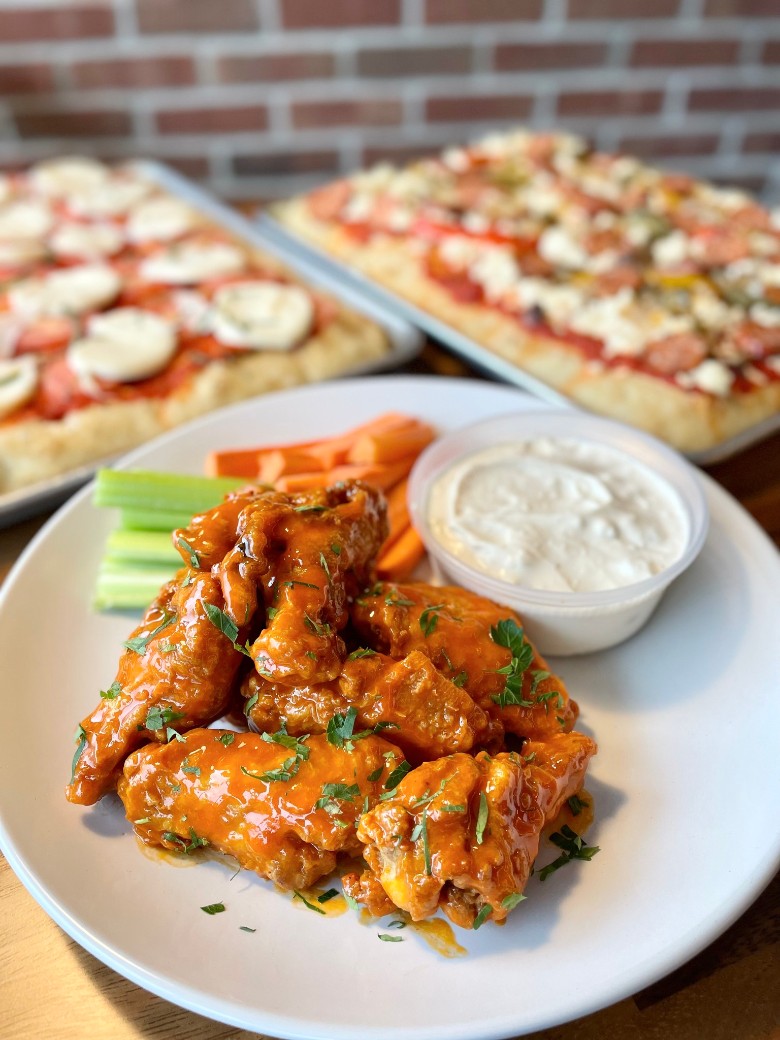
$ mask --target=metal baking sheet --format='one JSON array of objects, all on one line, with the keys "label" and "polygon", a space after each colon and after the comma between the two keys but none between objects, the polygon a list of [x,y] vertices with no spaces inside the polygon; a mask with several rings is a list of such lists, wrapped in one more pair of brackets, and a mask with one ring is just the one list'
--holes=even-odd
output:
[{"label": "metal baking sheet", "polygon": [[[476,368],[503,381],[511,383],[545,400],[580,410],[586,410],[569,398],[439,319],[380,285],[365,275],[294,234],[269,214],[263,213],[256,220],[265,235],[280,248],[287,248],[321,266],[322,270],[342,279],[357,291],[371,297],[415,325]],[[731,457],[780,430],[780,412],[711,448],[698,452],[684,453],[688,459],[700,466],[711,465]]]},{"label": "metal baking sheet", "polygon": [[[172,194],[180,198],[247,243],[262,249],[281,262],[304,281],[322,289],[381,326],[387,332],[391,350],[381,358],[357,365],[339,374],[339,378],[346,376],[359,375],[400,367],[414,358],[422,347],[423,337],[419,330],[396,311],[345,282],[340,273],[329,271],[310,259],[297,248],[291,248],[247,218],[164,164],[149,160],[139,160],[129,164]],[[0,529],[56,507],[93,476],[97,469],[112,462],[114,458],[100,460],[26,487],[0,495]]]}]

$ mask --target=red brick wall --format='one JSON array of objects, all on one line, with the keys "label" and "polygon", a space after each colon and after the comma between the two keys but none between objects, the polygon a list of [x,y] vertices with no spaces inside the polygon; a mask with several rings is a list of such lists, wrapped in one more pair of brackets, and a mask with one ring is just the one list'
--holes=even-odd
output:
[{"label": "red brick wall", "polygon": [[144,155],[166,159],[230,197],[269,197],[292,192],[383,156],[402,159],[509,124],[559,125],[585,133],[604,149],[624,148],[646,158],[761,191],[771,200],[780,197],[780,0],[0,0],[0,165],[15,165],[62,151],[82,151],[108,158]]}]

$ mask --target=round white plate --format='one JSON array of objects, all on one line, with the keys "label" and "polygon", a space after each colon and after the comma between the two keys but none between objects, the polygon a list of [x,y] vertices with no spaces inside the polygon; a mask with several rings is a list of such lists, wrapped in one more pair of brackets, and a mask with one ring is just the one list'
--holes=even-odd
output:
[{"label": "round white plate", "polygon": [[[737,503],[704,478],[712,520],[708,542],[693,568],[671,588],[649,625],[635,638],[610,652],[557,662],[582,710],[582,725],[601,746],[588,781],[598,816],[588,839],[603,849],[592,862],[571,864],[542,883],[532,877],[524,901],[505,926],[457,933],[469,955],[444,960],[407,928],[398,944],[378,941],[379,925],[362,923],[356,914],[324,919],[257,878],[209,861],[184,870],[142,855],[115,798],[88,809],[67,804],[62,793],[70,771],[75,727],[110,681],[129,619],[91,613],[89,599],[111,514],[93,508],[86,488],[42,529],[8,579],[0,605],[0,659],[3,667],[0,745],[0,845],[27,888],[56,921],[89,951],[130,979],[173,1002],[239,1027],[283,1037],[358,1040],[474,1040],[510,1036],[573,1019],[632,993],[683,963],[738,917],[773,875],[780,858],[780,718],[777,595],[780,565],[773,546]],[[408,411],[447,429],[505,411],[539,407],[539,403],[512,389],[466,381],[404,377],[346,381],[267,396],[207,417],[133,453],[127,465],[198,473],[208,449],[305,439],[342,431],[387,409]],[[209,917],[199,907],[223,901],[227,912]]]}]

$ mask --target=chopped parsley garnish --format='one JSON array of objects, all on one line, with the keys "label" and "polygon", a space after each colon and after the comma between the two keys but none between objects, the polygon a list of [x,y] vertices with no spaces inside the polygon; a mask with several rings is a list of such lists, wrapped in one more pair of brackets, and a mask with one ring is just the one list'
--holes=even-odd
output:
[{"label": "chopped parsley garnish", "polygon": [[229,639],[235,649],[245,655],[251,658],[251,654],[248,642],[243,646],[237,642],[238,630],[238,626],[227,614],[214,604],[204,602],[204,609],[211,623]]},{"label": "chopped parsley garnish", "polygon": [[244,707],[244,714],[248,717],[259,698],[259,695],[256,691],[247,701]]},{"label": "chopped parsley garnish", "polygon": [[291,588],[298,586],[319,590],[321,586],[307,582],[296,580],[287,580],[280,583],[280,586],[287,586]]},{"label": "chopped parsley garnish", "polygon": [[588,803],[584,801],[576,794],[567,799],[567,805],[574,817],[579,816],[583,809],[588,807]]},{"label": "chopped parsley garnish", "polygon": [[295,511],[299,513],[321,513],[326,511],[327,507],[323,505],[318,505],[315,504],[311,505],[306,505],[295,507]]},{"label": "chopped parsley garnish", "polygon": [[278,612],[278,608],[272,607],[268,607],[266,611],[267,620],[271,621],[275,618]]},{"label": "chopped parsley garnish", "polygon": [[517,892],[511,893],[503,898],[501,906],[510,911],[516,907],[519,903],[527,898],[524,894]]},{"label": "chopped parsley garnish", "polygon": [[320,908],[306,899],[298,890],[294,890],[293,899],[298,899],[304,903],[307,908],[322,915],[325,915],[325,911]]},{"label": "chopped parsley garnish", "polygon": [[330,624],[326,623],[320,623],[311,618],[308,613],[304,613],[304,622],[307,628],[316,635],[320,637],[324,637],[330,635],[332,630]]},{"label": "chopped parsley garnish", "polygon": [[390,935],[386,933],[378,933],[378,937],[381,941],[386,942],[390,942],[395,943],[404,941],[403,937]]},{"label": "chopped parsley garnish", "polygon": [[340,802],[346,801],[351,802],[360,795],[360,790],[357,784],[349,785],[342,783],[325,783],[322,788],[322,796],[315,801],[315,809],[323,808],[329,815],[338,815],[341,811]]},{"label": "chopped parsley garnish", "polygon": [[357,901],[352,896],[345,892],[343,893],[345,900],[350,908],[355,911],[359,910],[359,905]]},{"label": "chopped parsley garnish", "polygon": [[410,836],[410,840],[414,843],[422,837],[425,872],[426,876],[431,876],[432,870],[431,857],[428,834],[427,821],[427,807],[423,811],[421,819],[414,828]]},{"label": "chopped parsley garnish", "polygon": [[374,782],[378,780],[381,776],[384,768],[384,766],[380,766],[373,771],[366,777],[369,782]]},{"label": "chopped parsley garnish", "polygon": [[159,643],[158,650],[163,653],[168,653],[173,652],[177,649],[178,643],[171,643],[169,640],[164,643]]},{"label": "chopped parsley garnish", "polygon": [[86,745],[88,737],[87,731],[80,725],[79,725],[76,732],[76,737],[77,747],[72,762],[72,767],[71,784],[74,780],[76,767],[79,759]]},{"label": "chopped parsley garnish", "polygon": [[164,611],[163,617],[158,626],[145,636],[138,636],[125,641],[122,645],[127,649],[142,655],[150,642],[171,623],[175,617],[175,613]]},{"label": "chopped parsley garnish", "polygon": [[468,675],[466,671],[461,671],[451,680],[453,684],[457,687],[461,688],[465,686],[468,681]]},{"label": "chopped parsley garnish", "polygon": [[348,655],[347,660],[350,661],[364,658],[376,655],[376,651],[369,648],[358,648]]},{"label": "chopped parsley garnish", "polygon": [[285,759],[280,767],[258,774],[252,772],[241,765],[241,772],[252,778],[266,782],[289,781],[298,773],[301,763],[309,758],[309,749],[305,743],[307,736],[299,738],[289,735],[283,726],[282,729],[274,734],[266,733],[261,734],[261,738],[268,743],[275,743],[293,751],[293,755]]},{"label": "chopped parsley garnish", "polygon": [[332,551],[337,557],[341,555],[341,550],[342,552],[341,546],[337,543],[332,543],[330,547]]},{"label": "chopped parsley garnish", "polygon": [[414,601],[400,597],[396,594],[395,598],[392,594],[388,594],[385,599],[385,604],[391,606],[408,607],[416,605]]},{"label": "chopped parsley garnish", "polygon": [[209,915],[215,915],[226,911],[225,905],[222,903],[214,903],[199,907],[200,909]]},{"label": "chopped parsley garnish", "polygon": [[387,927],[391,929],[403,929],[408,926],[406,920],[400,919],[394,919],[388,923]]},{"label": "chopped parsley garnish", "polygon": [[351,752],[354,748],[354,742],[379,733],[388,728],[400,728],[397,723],[387,722],[379,722],[374,727],[355,733],[354,728],[357,717],[357,709],[353,705],[344,713],[337,713],[329,720],[326,733],[328,742],[334,746]]},{"label": "chopped parsley garnish", "polygon": [[115,679],[106,691],[100,690],[100,697],[103,699],[112,700],[117,698],[122,691],[122,685]]},{"label": "chopped parsley garnish", "polygon": [[200,562],[198,554],[194,549],[181,535],[177,540],[177,545],[188,555],[191,568],[198,570],[200,567]]},{"label": "chopped parsley garnish", "polygon": [[415,800],[414,805],[417,807],[430,804],[443,790],[452,777],[447,777],[442,779],[437,790],[432,793],[428,790],[426,790],[425,794]]},{"label": "chopped parsley garnish", "polygon": [[493,907],[489,904],[484,904],[480,911],[476,916],[472,925],[472,930],[478,930],[485,922],[493,911]]},{"label": "chopped parsley garnish", "polygon": [[178,712],[170,708],[161,708],[158,706],[153,706],[148,712],[145,723],[145,728],[151,731],[158,731],[163,729],[171,723],[185,718],[184,713]]},{"label": "chopped parsley garnish", "polygon": [[394,791],[400,783],[403,778],[412,768],[408,761],[402,760],[392,771],[387,778],[384,784],[385,791]]},{"label": "chopped parsley garnish", "polygon": [[170,743],[172,739],[180,742],[185,742],[184,737],[177,731],[171,727],[166,727],[166,742]]},{"label": "chopped parsley garnish", "polygon": [[193,828],[189,828],[189,842],[184,838],[174,832],[168,831],[162,832],[162,838],[172,844],[176,845],[179,850],[187,854],[199,848],[209,846],[209,840],[199,837],[196,833]]},{"label": "chopped parsley garnish", "polygon": [[475,836],[477,844],[482,845],[484,838],[484,833],[488,818],[488,805],[486,796],[484,790],[480,794],[478,816],[477,816]]},{"label": "chopped parsley garnish", "polygon": [[332,582],[332,578],[327,560],[321,551],[319,555],[319,560],[320,564],[326,575],[329,583]]},{"label": "chopped parsley garnish", "polygon": [[226,747],[229,746],[234,742],[235,738],[235,734],[232,732],[225,732],[217,736],[216,740]]},{"label": "chopped parsley garnish", "polygon": [[550,835],[550,841],[563,850],[559,857],[539,872],[540,881],[544,881],[548,876],[563,866],[575,860],[581,860],[590,861],[600,850],[600,846],[590,846],[567,825],[563,825],[560,831]]},{"label": "chopped parsley garnish", "polygon": [[242,925],[243,926],[239,926],[240,930],[249,933],[255,933],[257,929],[251,927]]},{"label": "chopped parsley garnish", "polygon": [[465,805],[461,804],[446,804],[448,805],[441,806],[441,810],[445,812],[456,813],[462,813],[466,811]]},{"label": "chopped parsley garnish", "polygon": [[500,621],[490,629],[490,637],[496,645],[509,649],[512,655],[510,663],[497,671],[505,677],[505,685],[503,690],[491,699],[501,707],[514,706],[529,707],[533,705],[533,701],[523,699],[522,692],[524,674],[533,662],[533,646],[526,640],[523,628],[510,618]]},{"label": "chopped parsley garnish", "polygon": [[421,613],[419,620],[419,625],[423,635],[427,638],[435,630],[438,620],[438,612],[444,608],[445,604],[432,605],[424,609]]},{"label": "chopped parsley garnish", "polygon": [[196,776],[200,776],[201,772],[200,768],[189,764],[189,756],[186,756],[181,765],[181,770],[186,773]]},{"label": "chopped parsley garnish", "polygon": [[333,898],[339,895],[338,889],[332,888],[318,896],[317,902],[321,904],[325,903],[329,901]]}]

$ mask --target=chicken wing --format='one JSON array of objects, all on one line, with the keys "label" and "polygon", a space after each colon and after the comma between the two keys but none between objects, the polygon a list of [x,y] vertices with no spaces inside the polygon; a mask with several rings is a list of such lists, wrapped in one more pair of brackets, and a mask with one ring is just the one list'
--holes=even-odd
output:
[{"label": "chicken wing", "polygon": [[415,921],[426,918],[440,909],[461,927],[473,927],[476,920],[504,920],[525,886],[538,851],[542,827],[563,800],[581,786],[586,764],[597,748],[591,739],[572,732],[551,738],[554,750],[537,766],[538,753],[529,760],[513,752],[490,757],[485,751],[474,757],[458,754],[419,766],[403,778],[392,796],[359,818],[357,836],[365,844],[364,857],[370,869],[362,876],[351,874],[343,878],[345,890],[376,913],[387,913],[389,905],[377,887],[377,881],[391,904],[408,912]]},{"label": "chicken wing", "polygon": [[126,756],[146,741],[164,739],[168,726],[180,731],[207,724],[225,713],[244,657],[206,613],[206,605],[220,611],[223,603],[219,581],[210,574],[185,567],[162,590],[124,646],[115,681],[101,695],[100,703],[80,725],[80,748],[66,795],[71,802],[90,805],[114,788]]},{"label": "chicken wing", "polygon": [[376,556],[387,535],[386,504],[381,492],[355,482],[347,482],[330,488],[308,493],[283,519],[274,533],[281,548],[274,565],[272,579],[267,583],[268,623],[251,648],[258,672],[271,680],[288,684],[325,682],[339,676],[346,651],[339,633],[348,624],[348,600],[368,579]]},{"label": "chicken wing", "polygon": [[291,734],[324,732],[333,716],[354,710],[356,731],[381,724],[393,727],[386,733],[411,761],[416,762],[470,749],[481,742],[488,729],[488,718],[466,692],[439,673],[429,658],[419,651],[413,651],[400,661],[375,653],[357,651],[357,655],[345,661],[339,676],[329,682],[303,686],[274,683],[255,673],[249,674],[242,684],[242,693],[247,699],[249,721],[259,731],[274,731],[284,725]]},{"label": "chicken wing", "polygon": [[379,583],[356,599],[351,618],[358,632],[370,647],[398,658],[416,649],[428,656],[442,673],[462,683],[464,688],[493,721],[491,737],[498,747],[505,731],[522,738],[540,739],[573,729],[579,711],[575,702],[571,700],[561,679],[550,672],[546,662],[523,634],[521,619],[513,611],[458,587],[436,587],[421,583]]},{"label": "chicken wing", "polygon": [[297,739],[283,733],[264,736],[220,730],[191,730],[182,740],[140,748],[128,758],[117,790],[138,836],[146,843],[185,852],[208,845],[235,858],[239,864],[287,889],[306,888],[334,870],[339,853],[354,854],[361,850],[354,826],[361,812],[377,803],[388,775],[402,759],[401,752],[380,737],[369,736],[349,746],[336,747],[323,735]]}]

